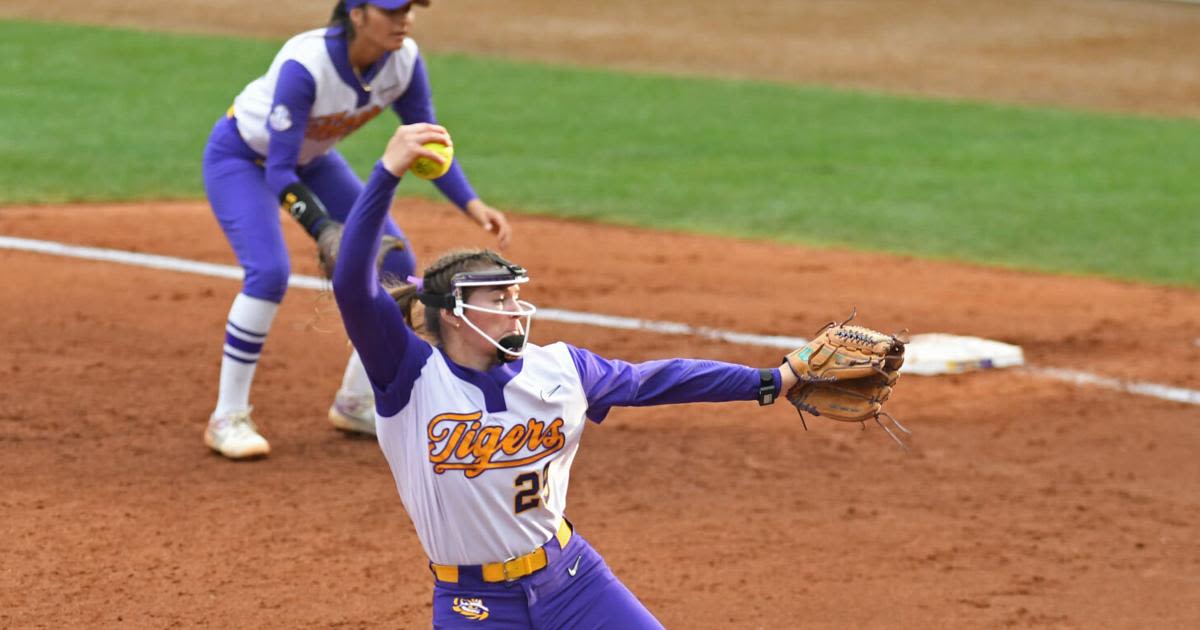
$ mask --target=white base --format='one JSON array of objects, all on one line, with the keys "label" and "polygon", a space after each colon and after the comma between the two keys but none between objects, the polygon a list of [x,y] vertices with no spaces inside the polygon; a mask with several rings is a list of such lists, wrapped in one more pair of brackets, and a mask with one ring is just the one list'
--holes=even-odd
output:
[{"label": "white base", "polygon": [[1022,349],[1018,346],[981,338],[938,333],[914,335],[906,348],[906,357],[901,372],[922,375],[948,374],[979,370],[1020,366],[1025,364]]}]

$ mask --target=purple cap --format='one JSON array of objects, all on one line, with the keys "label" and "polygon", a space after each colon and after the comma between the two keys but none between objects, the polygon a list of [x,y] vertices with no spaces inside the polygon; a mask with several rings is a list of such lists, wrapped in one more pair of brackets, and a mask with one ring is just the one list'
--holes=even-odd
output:
[{"label": "purple cap", "polygon": [[425,6],[429,6],[429,0],[346,0],[346,9],[349,10],[367,4],[371,4],[386,10],[394,10],[402,8],[413,3]]}]

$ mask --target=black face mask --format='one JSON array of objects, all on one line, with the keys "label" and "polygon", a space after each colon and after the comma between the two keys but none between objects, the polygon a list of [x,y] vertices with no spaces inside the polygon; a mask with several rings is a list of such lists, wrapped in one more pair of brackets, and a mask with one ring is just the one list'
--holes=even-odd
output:
[{"label": "black face mask", "polygon": [[[504,348],[514,352],[520,351],[525,343],[525,339],[524,335],[516,334],[512,334],[501,338],[497,343]],[[501,363],[505,363],[513,361],[520,357],[509,354],[501,350],[497,349],[497,357]]]}]

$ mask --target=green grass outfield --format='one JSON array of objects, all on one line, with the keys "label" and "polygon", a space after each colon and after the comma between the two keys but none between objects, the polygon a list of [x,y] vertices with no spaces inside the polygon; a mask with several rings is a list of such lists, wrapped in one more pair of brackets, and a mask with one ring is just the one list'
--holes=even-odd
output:
[{"label": "green grass outfield", "polygon": [[[500,208],[645,226],[893,252],[990,264],[1200,286],[1200,121],[1144,118],[918,99],[740,81],[671,78],[442,55],[429,58],[438,114],[455,135],[457,152],[478,191]],[[242,86],[266,70],[280,42],[177,35],[22,22],[0,22],[0,204],[202,197],[199,159],[209,130]],[[396,120],[387,113],[340,146],[359,172],[368,171]],[[401,194],[437,197],[431,185],[415,180],[402,183]]]}]

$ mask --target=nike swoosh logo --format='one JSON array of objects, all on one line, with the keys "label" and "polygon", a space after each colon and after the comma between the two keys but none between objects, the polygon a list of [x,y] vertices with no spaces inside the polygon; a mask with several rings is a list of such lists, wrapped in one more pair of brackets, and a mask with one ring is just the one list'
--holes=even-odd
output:
[{"label": "nike swoosh logo", "polygon": [[561,383],[552,389],[547,393],[544,389],[540,395],[543,402],[547,402],[550,397],[561,388]]},{"label": "nike swoosh logo", "polygon": [[576,559],[572,566],[567,569],[568,573],[571,577],[575,576],[578,570],[582,555],[578,555]]}]

